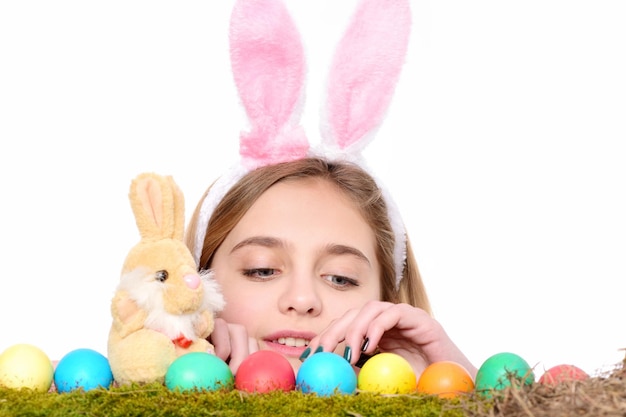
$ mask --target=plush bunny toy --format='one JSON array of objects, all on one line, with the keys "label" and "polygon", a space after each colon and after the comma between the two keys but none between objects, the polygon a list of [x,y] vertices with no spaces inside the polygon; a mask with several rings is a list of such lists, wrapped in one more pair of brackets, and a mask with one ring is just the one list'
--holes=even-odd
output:
[{"label": "plush bunny toy", "polygon": [[115,380],[119,384],[162,382],[169,366],[178,356],[192,351],[211,352],[213,347],[206,339],[213,330],[215,312],[223,309],[224,301],[218,285],[209,272],[199,275],[193,257],[183,242],[184,226],[184,199],[180,190],[171,177],[148,173],[142,173],[132,181],[129,196],[141,239],[129,252],[124,263],[120,281],[111,303],[112,322],[108,343],[108,357]]}]

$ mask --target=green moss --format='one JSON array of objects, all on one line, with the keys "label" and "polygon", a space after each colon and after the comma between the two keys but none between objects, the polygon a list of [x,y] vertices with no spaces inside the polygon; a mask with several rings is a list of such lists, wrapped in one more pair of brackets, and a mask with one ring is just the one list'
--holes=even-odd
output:
[{"label": "green moss", "polygon": [[38,393],[27,390],[13,390],[0,388],[0,417],[11,416],[62,416],[66,417],[81,416],[121,416],[125,417],[142,416],[238,416],[242,415],[269,416],[287,415],[292,416],[310,416],[314,415],[335,416],[388,416],[392,415],[458,417],[465,415],[452,401],[419,395],[385,396],[364,393],[323,397],[312,394],[305,394],[295,391],[287,393],[277,392],[266,394],[248,394],[234,390],[226,392],[203,392],[183,393],[171,391],[161,385],[140,386],[95,390],[85,392],[77,391],[69,393]]}]

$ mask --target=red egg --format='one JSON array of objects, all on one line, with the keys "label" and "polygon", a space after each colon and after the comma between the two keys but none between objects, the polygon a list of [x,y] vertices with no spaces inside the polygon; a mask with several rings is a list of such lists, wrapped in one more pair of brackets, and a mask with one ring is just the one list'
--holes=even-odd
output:
[{"label": "red egg", "polygon": [[285,357],[274,351],[262,350],[249,355],[240,365],[235,376],[235,389],[253,393],[265,393],[278,390],[285,391],[290,391],[295,389],[295,374],[291,365]]},{"label": "red egg", "polygon": [[539,382],[543,384],[552,385],[556,385],[563,382],[574,381],[581,381],[589,378],[589,375],[581,369],[573,365],[565,364],[557,365],[549,369],[540,377]]}]

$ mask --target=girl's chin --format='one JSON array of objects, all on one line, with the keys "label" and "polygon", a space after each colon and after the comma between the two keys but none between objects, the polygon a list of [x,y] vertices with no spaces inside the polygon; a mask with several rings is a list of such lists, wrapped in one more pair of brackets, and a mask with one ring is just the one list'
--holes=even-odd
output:
[{"label": "girl's chin", "polygon": [[[293,368],[294,374],[297,378],[298,373],[298,369],[299,370],[302,363],[298,358],[294,358],[288,357],[287,359]],[[352,367],[357,377],[360,371],[360,368],[353,366]]]},{"label": "girl's chin", "polygon": [[[307,348],[306,346],[301,346],[297,347],[278,344],[267,341],[262,341],[258,343],[261,350],[271,350],[280,354],[286,358],[292,367],[296,376],[302,364],[300,357]],[[341,355],[339,351],[343,352],[344,348],[343,344],[341,344],[335,348],[335,353]],[[353,367],[357,373],[359,369]]]},{"label": "girl's chin", "polygon": [[294,374],[297,376],[298,371],[302,363],[298,358],[294,358],[288,357],[287,359],[291,365],[294,371]]}]

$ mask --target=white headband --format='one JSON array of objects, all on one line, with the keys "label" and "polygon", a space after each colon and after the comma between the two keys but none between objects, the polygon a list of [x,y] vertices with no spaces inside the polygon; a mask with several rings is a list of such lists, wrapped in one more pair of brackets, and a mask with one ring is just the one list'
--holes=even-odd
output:
[{"label": "white headband", "polygon": [[330,162],[345,161],[353,162],[371,174],[382,191],[395,239],[394,260],[397,288],[401,282],[406,256],[406,233],[398,208],[382,183],[366,167],[361,152],[373,137],[387,110],[400,74],[408,44],[411,22],[410,6],[408,0],[361,0],[346,32],[337,47],[329,73],[326,103],[321,131],[322,139],[318,147],[311,148],[303,129],[299,124],[305,74],[305,59],[299,33],[284,4],[279,0],[238,0],[233,9],[230,25],[230,44],[231,62],[235,83],[251,127],[250,132],[242,132],[240,139],[241,160],[215,182],[202,202],[195,231],[194,258],[199,263],[207,227],[214,210],[225,195],[244,175],[257,168],[312,156],[319,157]]}]

